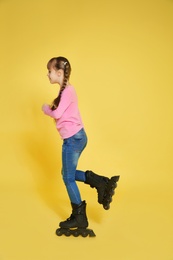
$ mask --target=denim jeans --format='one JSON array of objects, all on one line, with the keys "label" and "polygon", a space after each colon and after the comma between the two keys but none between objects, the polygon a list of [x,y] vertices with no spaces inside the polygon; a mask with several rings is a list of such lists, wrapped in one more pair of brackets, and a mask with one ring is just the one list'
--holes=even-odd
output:
[{"label": "denim jeans", "polygon": [[78,204],[80,204],[82,200],[81,199],[80,192],[76,183],[76,181],[78,181],[85,182],[86,178],[85,177],[85,172],[77,170],[77,168],[78,160],[82,152],[86,146],[87,144],[87,137],[85,132],[83,128],[80,131],[71,137],[63,140],[62,151],[62,174],[63,180],[67,190],[68,195],[70,199],[71,203]]}]

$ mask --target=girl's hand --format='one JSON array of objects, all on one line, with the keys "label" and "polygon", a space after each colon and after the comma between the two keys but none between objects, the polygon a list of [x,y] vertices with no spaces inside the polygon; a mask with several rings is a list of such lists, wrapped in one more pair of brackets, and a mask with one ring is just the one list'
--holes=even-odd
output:
[{"label": "girl's hand", "polygon": [[47,104],[43,104],[42,109],[42,110],[46,115],[49,110],[50,112],[50,106]]}]

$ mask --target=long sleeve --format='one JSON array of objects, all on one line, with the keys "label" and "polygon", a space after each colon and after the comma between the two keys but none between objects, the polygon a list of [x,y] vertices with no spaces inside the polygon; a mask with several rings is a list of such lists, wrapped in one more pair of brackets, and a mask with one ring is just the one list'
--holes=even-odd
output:
[{"label": "long sleeve", "polygon": [[57,109],[56,109],[52,111],[49,105],[45,104],[42,108],[43,112],[47,115],[55,119],[56,125],[56,127],[60,134],[62,138],[63,139],[67,138],[73,135],[83,128],[83,124],[78,107],[78,103],[77,96],[74,87],[70,85],[66,87],[62,93],[61,99]]},{"label": "long sleeve", "polygon": [[66,88],[63,92],[62,95],[61,100],[58,107],[56,107],[58,108],[52,111],[49,105],[45,104],[46,105],[43,105],[42,109],[45,114],[53,118],[58,120],[63,114],[69,106],[74,100],[72,99],[74,99],[70,88]]}]

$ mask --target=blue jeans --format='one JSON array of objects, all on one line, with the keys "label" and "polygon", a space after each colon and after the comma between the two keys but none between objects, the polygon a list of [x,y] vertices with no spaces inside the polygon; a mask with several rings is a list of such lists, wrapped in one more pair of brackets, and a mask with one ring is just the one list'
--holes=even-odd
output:
[{"label": "blue jeans", "polygon": [[63,140],[62,151],[62,175],[71,203],[78,204],[82,202],[79,190],[77,185],[76,182],[77,181],[85,182],[86,178],[85,176],[85,172],[77,170],[76,167],[77,169],[78,160],[82,152],[86,146],[87,144],[87,137],[85,132],[83,128],[80,131],[71,137]]}]

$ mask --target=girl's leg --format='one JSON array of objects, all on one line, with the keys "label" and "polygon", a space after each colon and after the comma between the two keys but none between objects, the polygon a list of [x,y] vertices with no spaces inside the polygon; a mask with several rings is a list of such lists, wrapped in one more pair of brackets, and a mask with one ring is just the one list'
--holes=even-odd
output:
[{"label": "girl's leg", "polygon": [[[63,154],[63,163],[62,174],[64,183],[66,187],[69,198],[71,202],[72,203],[76,204],[80,204],[81,202],[81,198],[79,190],[75,180],[75,177],[77,162],[78,161],[73,158],[77,159],[78,155],[77,153],[75,156],[74,155],[74,153],[70,153],[64,149]],[[68,151],[68,148],[67,149]]]},{"label": "girl's leg", "polygon": [[[62,154],[62,172],[63,178],[71,203],[77,204],[77,205],[81,203],[82,202],[80,194],[78,187],[76,183],[76,169],[78,162],[78,160],[81,154],[87,143],[87,138],[84,130],[83,129],[78,132],[78,133],[71,137],[63,141]],[[84,178],[84,173],[83,176]]]},{"label": "girl's leg", "polygon": [[85,182],[86,180],[86,172],[80,170],[76,170],[75,180],[81,182]]}]

